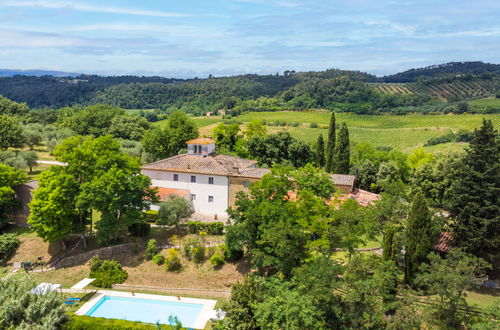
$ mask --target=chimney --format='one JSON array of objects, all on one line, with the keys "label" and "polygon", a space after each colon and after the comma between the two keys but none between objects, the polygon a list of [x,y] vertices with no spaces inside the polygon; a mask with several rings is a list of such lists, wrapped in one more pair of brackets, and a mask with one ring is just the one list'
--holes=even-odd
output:
[{"label": "chimney", "polygon": [[235,173],[240,174],[239,167],[235,166],[233,166],[233,173]]}]

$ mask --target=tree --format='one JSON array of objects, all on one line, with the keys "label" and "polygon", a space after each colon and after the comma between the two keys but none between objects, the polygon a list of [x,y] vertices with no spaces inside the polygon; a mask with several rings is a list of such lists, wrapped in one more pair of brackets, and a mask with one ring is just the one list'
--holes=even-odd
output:
[{"label": "tree", "polygon": [[17,205],[15,197],[15,192],[13,188],[14,187],[24,183],[27,181],[27,177],[23,171],[15,169],[9,166],[0,163],[0,230],[6,225],[9,220],[8,215],[13,211],[14,211]]},{"label": "tree", "polygon": [[144,150],[156,159],[166,158],[177,154],[181,149],[186,147],[185,143],[189,140],[198,137],[198,129],[195,123],[183,113],[179,111],[175,111],[169,118],[165,127],[166,128],[155,128],[146,132],[144,135],[143,142]]},{"label": "tree", "polygon": [[231,152],[235,150],[236,143],[240,137],[238,134],[240,130],[239,125],[235,123],[231,124],[221,123],[215,127],[213,131],[215,140],[217,144],[217,147],[223,150],[226,150]]},{"label": "tree", "polygon": [[29,171],[31,175],[33,167],[37,166],[38,156],[38,155],[35,151],[32,150],[23,152],[19,155],[26,161],[26,163],[29,168]]},{"label": "tree", "polygon": [[322,168],[325,166],[325,151],[324,140],[322,134],[318,136],[318,137],[316,145],[315,158],[316,165]]},{"label": "tree", "polygon": [[373,185],[376,183],[377,177],[376,178],[377,173],[377,169],[373,163],[370,160],[366,159],[361,164],[357,170],[357,175],[356,180],[357,186],[361,189],[367,190],[371,190]]},{"label": "tree", "polygon": [[19,123],[16,117],[12,117],[5,115],[0,114],[0,148],[5,150],[9,147],[14,147],[19,148],[23,146],[25,140],[24,137],[23,127]]},{"label": "tree", "polygon": [[416,148],[408,158],[408,162],[410,167],[415,171],[423,165],[427,163],[434,161],[434,155],[431,153],[426,153],[423,148],[424,147]]},{"label": "tree", "polygon": [[30,214],[28,218],[28,222],[39,237],[49,242],[53,242],[64,237],[77,228],[81,228],[84,224],[79,222],[79,211],[74,203],[78,193],[78,183],[72,175],[67,173],[63,167],[58,167],[54,166],[41,173],[38,186],[29,205],[30,209]]},{"label": "tree", "polygon": [[427,203],[421,191],[417,191],[414,196],[408,218],[405,234],[405,282],[408,284],[412,284],[419,267],[423,263],[427,260],[427,255],[432,251],[434,240],[432,229],[432,217],[427,205]]},{"label": "tree", "polygon": [[108,134],[113,122],[114,117],[125,116],[125,111],[121,108],[103,104],[98,104],[96,105],[89,106],[82,108],[75,108],[68,112],[68,116],[62,117],[62,121],[61,125],[71,129],[76,133],[82,135],[91,135],[96,137]]},{"label": "tree", "polygon": [[28,113],[29,109],[26,103],[18,103],[0,95],[0,115],[17,116],[22,116]]},{"label": "tree", "polygon": [[490,266],[484,260],[456,249],[452,249],[447,254],[446,259],[442,259],[439,255],[433,253],[428,256],[429,263],[421,265],[420,274],[416,278],[415,282],[419,285],[425,288],[428,294],[436,295],[440,298],[437,303],[433,305],[434,315],[440,322],[441,325],[452,328],[456,328],[466,316],[463,309],[467,307],[467,303],[465,299],[467,290],[478,288],[484,281],[484,269]]},{"label": "tree", "polygon": [[262,120],[254,120],[249,123],[248,123],[244,132],[244,134],[247,139],[251,139],[252,137],[259,136],[265,136],[267,130],[265,125],[264,125]]},{"label": "tree", "polygon": [[173,225],[177,226],[180,221],[190,216],[193,212],[189,203],[186,199],[175,195],[170,195],[172,196],[168,196],[167,200],[161,203],[160,208],[158,212],[158,219],[155,224],[162,225]]},{"label": "tree", "polygon": [[456,177],[448,193],[445,204],[453,220],[452,229],[454,240],[458,246],[463,247],[467,252],[490,261],[497,257],[500,244],[500,142],[497,131],[493,127],[491,120],[483,120],[482,127],[473,132],[472,139],[459,166]]},{"label": "tree", "polygon": [[339,131],[334,150],[333,163],[333,172],[341,174],[348,174],[350,167],[350,158],[349,135],[346,123],[343,122]]},{"label": "tree", "polygon": [[21,275],[10,277],[8,281],[4,280],[0,281],[0,304],[2,307],[0,310],[0,327],[11,329],[59,329],[67,319],[66,309],[64,306],[64,300],[58,292],[54,291],[44,294],[32,294],[31,291],[37,284],[31,277]]},{"label": "tree", "polygon": [[43,137],[42,133],[43,127],[41,124],[34,123],[30,124],[29,124],[24,127],[24,136],[26,145],[29,146],[30,150],[33,150],[34,146],[40,145],[43,139]]},{"label": "tree", "polygon": [[150,128],[149,122],[145,119],[141,117],[128,115],[119,115],[121,116],[116,116],[111,119],[110,126],[107,133],[113,135],[114,137],[122,139],[138,141],[142,139],[145,131]]},{"label": "tree", "polygon": [[334,162],[334,158],[336,141],[336,131],[335,114],[332,110],[332,115],[331,115],[329,128],[327,144],[326,151],[326,164],[325,169],[328,173],[333,171]]}]

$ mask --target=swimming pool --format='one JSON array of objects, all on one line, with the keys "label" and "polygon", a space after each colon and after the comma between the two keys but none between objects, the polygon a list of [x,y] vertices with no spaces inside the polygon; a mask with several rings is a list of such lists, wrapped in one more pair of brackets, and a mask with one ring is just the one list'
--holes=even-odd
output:
[{"label": "swimming pool", "polygon": [[213,314],[213,308],[215,305],[215,301],[211,300],[188,298],[183,298],[179,301],[177,297],[155,295],[143,294],[132,294],[128,292],[105,291],[101,291],[82,307],[76,314],[97,317],[101,317],[115,319],[124,319],[132,321],[138,321],[146,323],[155,323],[168,324],[168,319],[170,315],[176,316],[182,323],[183,327],[192,328],[203,328]]}]

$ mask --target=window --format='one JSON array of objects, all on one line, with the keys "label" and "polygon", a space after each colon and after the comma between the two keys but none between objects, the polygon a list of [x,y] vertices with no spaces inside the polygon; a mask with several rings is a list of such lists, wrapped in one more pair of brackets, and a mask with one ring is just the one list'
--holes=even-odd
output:
[{"label": "window", "polygon": [[174,174],[173,177],[173,181],[178,181],[179,177],[178,179],[178,174]]},{"label": "window", "polygon": [[212,196],[208,196],[208,202],[211,203],[214,201],[214,197]]},{"label": "window", "polygon": [[213,177],[209,177],[208,179],[208,183],[210,184],[214,184],[214,178]]},{"label": "window", "polygon": [[249,186],[249,181],[245,181],[243,182],[244,188],[248,188]]},{"label": "window", "polygon": [[191,199],[192,201],[196,200],[196,194],[191,194]]},{"label": "window", "polygon": [[194,183],[196,182],[196,176],[191,176],[191,182]]}]

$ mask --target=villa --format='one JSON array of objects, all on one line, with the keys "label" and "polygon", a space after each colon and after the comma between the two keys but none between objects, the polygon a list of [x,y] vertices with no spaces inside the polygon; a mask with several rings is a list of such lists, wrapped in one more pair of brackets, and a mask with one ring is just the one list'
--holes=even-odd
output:
[{"label": "villa", "polygon": [[[257,167],[257,161],[232,156],[216,154],[216,142],[209,138],[197,138],[187,141],[188,154],[181,154],[142,166],[142,173],[151,178],[153,186],[158,187],[160,200],[164,200],[169,195],[176,195],[191,201],[195,214],[218,219],[227,219],[227,209],[234,205],[237,192],[247,190],[250,183],[260,180],[265,174],[270,173],[269,169]],[[379,199],[378,195],[363,191],[355,188],[355,176],[351,175],[331,174],[335,186],[350,198],[356,199],[361,196],[360,204],[365,205],[374,200]],[[153,205],[152,209],[158,209],[158,205]]]}]

